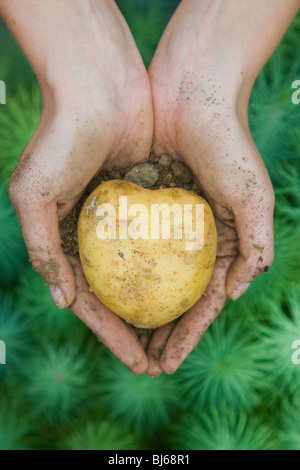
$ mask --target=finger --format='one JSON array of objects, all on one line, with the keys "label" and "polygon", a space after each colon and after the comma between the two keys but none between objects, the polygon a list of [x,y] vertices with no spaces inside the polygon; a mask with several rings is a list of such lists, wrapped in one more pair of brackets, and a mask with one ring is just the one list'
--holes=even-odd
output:
[{"label": "finger", "polygon": [[262,196],[260,203],[245,207],[235,213],[235,220],[237,232],[239,240],[239,255],[232,265],[228,273],[226,281],[226,291],[228,296],[233,300],[238,299],[247,289],[252,280],[262,273],[267,272],[273,261],[274,257],[274,241],[273,218],[273,210],[274,206],[273,191],[271,194]]},{"label": "finger", "polygon": [[43,202],[35,192],[17,192],[11,189],[10,195],[18,216],[30,259],[34,269],[43,277],[49,288],[52,297],[54,301],[59,308],[64,308],[70,305],[73,301],[75,297],[75,279],[73,271],[61,247],[61,242],[58,223],[57,206],[55,202]]},{"label": "finger", "polygon": [[144,335],[139,336],[139,340],[141,344],[141,345],[146,352],[147,344],[148,346],[149,336],[146,334],[142,334]]},{"label": "finger", "polygon": [[172,332],[163,352],[160,359],[160,366],[165,373],[170,374],[176,371],[181,364],[198,343],[200,339],[209,326],[217,316],[222,309],[227,299],[225,288],[225,280],[227,271],[232,261],[231,257],[217,259],[212,277],[205,294],[200,299],[189,311],[184,314]]},{"label": "finger", "polygon": [[153,334],[153,330],[152,329],[140,328],[136,328],[135,326],[134,330],[144,350],[146,351],[152,335]]},{"label": "finger", "polygon": [[176,324],[176,322],[172,322],[167,324],[156,329],[153,334],[149,344],[147,350],[148,363],[147,374],[153,377],[160,375],[162,371],[159,360],[164,349],[168,339]]},{"label": "finger", "polygon": [[95,334],[99,341],[103,342],[111,351],[118,358],[135,374],[141,374],[147,369],[148,363],[146,355],[132,327],[128,325],[121,319],[101,303],[94,294],[89,291],[89,287],[84,275],[79,261],[69,256],[68,257],[75,273],[77,287],[75,300],[70,307],[73,312]]}]

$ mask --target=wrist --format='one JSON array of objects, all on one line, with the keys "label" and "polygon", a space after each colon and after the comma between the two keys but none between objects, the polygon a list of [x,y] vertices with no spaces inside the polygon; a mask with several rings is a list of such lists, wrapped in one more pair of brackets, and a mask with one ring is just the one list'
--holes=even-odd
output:
[{"label": "wrist", "polygon": [[57,102],[67,100],[73,96],[77,100],[84,101],[93,90],[112,86],[122,74],[120,70],[124,63],[128,62],[128,69],[135,71],[134,66],[141,71],[142,62],[128,27],[118,8],[113,0],[87,0],[83,2],[79,0],[44,0],[40,2],[12,0],[0,0],[0,12],[31,64],[37,76],[44,97],[54,96]]},{"label": "wrist", "polygon": [[167,29],[166,43],[171,44],[171,54],[174,50],[183,52],[178,62],[195,62],[200,74],[215,78],[220,83],[232,94],[237,96],[238,100],[245,102],[249,99],[252,87],[259,72],[277,45],[299,8],[299,0],[288,0],[284,2],[269,0],[245,0],[241,2],[237,0],[182,0],[171,20]]}]

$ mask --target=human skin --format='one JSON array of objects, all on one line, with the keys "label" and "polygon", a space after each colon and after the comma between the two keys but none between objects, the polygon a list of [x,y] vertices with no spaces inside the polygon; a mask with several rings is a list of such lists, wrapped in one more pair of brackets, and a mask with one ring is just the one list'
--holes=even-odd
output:
[{"label": "human skin", "polygon": [[60,308],[69,307],[124,364],[136,375],[146,371],[148,363],[145,352],[134,330],[108,309],[90,292],[80,265],[75,259],[67,258],[62,249],[59,231],[59,220],[63,219],[78,200],[90,180],[103,167],[110,167],[116,164],[126,167],[134,161],[145,160],[149,155],[153,134],[153,117],[150,86],[148,75],[129,29],[115,2],[108,0],[95,1],[59,0],[27,1],[13,0],[0,0],[0,13],[31,63],[40,84],[43,100],[43,110],[41,120],[37,129],[21,156],[10,181],[9,193],[20,222],[32,265],[44,278],[55,302]]},{"label": "human skin", "polygon": [[177,322],[170,323],[156,330],[147,346],[149,365],[147,373],[152,376],[174,372],[197,344],[205,331],[222,309],[228,297],[235,301],[243,294],[256,276],[267,271],[274,258],[273,221],[274,193],[268,173],[251,136],[248,123],[248,103],[252,87],[259,72],[276,47],[300,6],[299,0],[183,0],[171,19],[161,39],[149,69],[154,111],[154,148],[158,154],[167,153],[183,161],[191,168],[215,214],[218,234],[218,250],[215,268],[205,295]]},{"label": "human skin", "polygon": [[[149,70],[153,97],[153,108],[149,80],[127,25],[113,1],[46,0],[39,1],[0,0],[0,12],[31,63],[39,80],[43,97],[43,112],[41,122],[22,155],[11,179],[10,195],[19,218],[33,267],[43,276],[57,305],[61,308],[67,306],[135,373],[147,372],[151,376],[174,372],[198,342],[204,332],[222,308],[227,298],[237,299],[256,276],[272,264],[273,256],[273,214],[274,196],[269,177],[249,132],[247,110],[250,93],[257,74],[278,43],[299,8],[299,0],[183,0],[171,20],[161,40]],[[193,171],[214,211],[218,230],[218,256],[214,272],[205,296],[176,323],[165,325],[155,331],[150,342],[146,335],[138,338],[135,332],[104,306],[90,293],[79,263],[64,254],[61,248],[58,223],[76,203],[90,179],[104,166],[125,165],[147,158],[151,147],[153,126],[153,109],[155,120],[154,148],[157,153],[166,152],[188,164]]]}]

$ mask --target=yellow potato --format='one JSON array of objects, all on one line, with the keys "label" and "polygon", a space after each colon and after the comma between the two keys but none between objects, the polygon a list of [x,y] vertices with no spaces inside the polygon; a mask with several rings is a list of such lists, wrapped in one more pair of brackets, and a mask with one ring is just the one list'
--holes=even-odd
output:
[{"label": "yellow potato", "polygon": [[[204,199],[189,191],[177,188],[149,190],[127,181],[113,180],[101,184],[90,194],[83,207],[79,218],[78,230],[79,253],[85,275],[91,289],[104,305],[132,325],[142,328],[156,328],[173,320],[189,309],[203,294],[210,279],[215,262],[217,240],[216,229],[213,215],[209,205]],[[201,213],[205,224],[201,227]]]}]

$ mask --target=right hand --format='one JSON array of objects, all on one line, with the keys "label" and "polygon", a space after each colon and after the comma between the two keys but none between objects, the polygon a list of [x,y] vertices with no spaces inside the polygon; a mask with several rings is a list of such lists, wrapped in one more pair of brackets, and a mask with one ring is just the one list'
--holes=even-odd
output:
[{"label": "right hand", "polygon": [[[40,81],[43,98],[43,112],[39,126],[21,156],[10,181],[9,193],[19,219],[31,262],[35,270],[39,272],[49,286],[50,292],[59,308],[69,307],[133,373],[139,374],[146,370],[148,362],[143,347],[133,329],[108,309],[90,292],[79,262],[71,257],[67,258],[62,249],[58,222],[65,217],[80,198],[86,186],[102,167],[117,165],[126,167],[134,161],[144,160],[148,157],[152,143],[153,125],[151,95],[148,76],[131,34],[123,17],[113,2],[103,2],[103,16],[93,18],[93,31],[85,28],[55,49],[49,61],[46,80],[43,76]],[[50,75],[51,87],[48,80]]]}]

